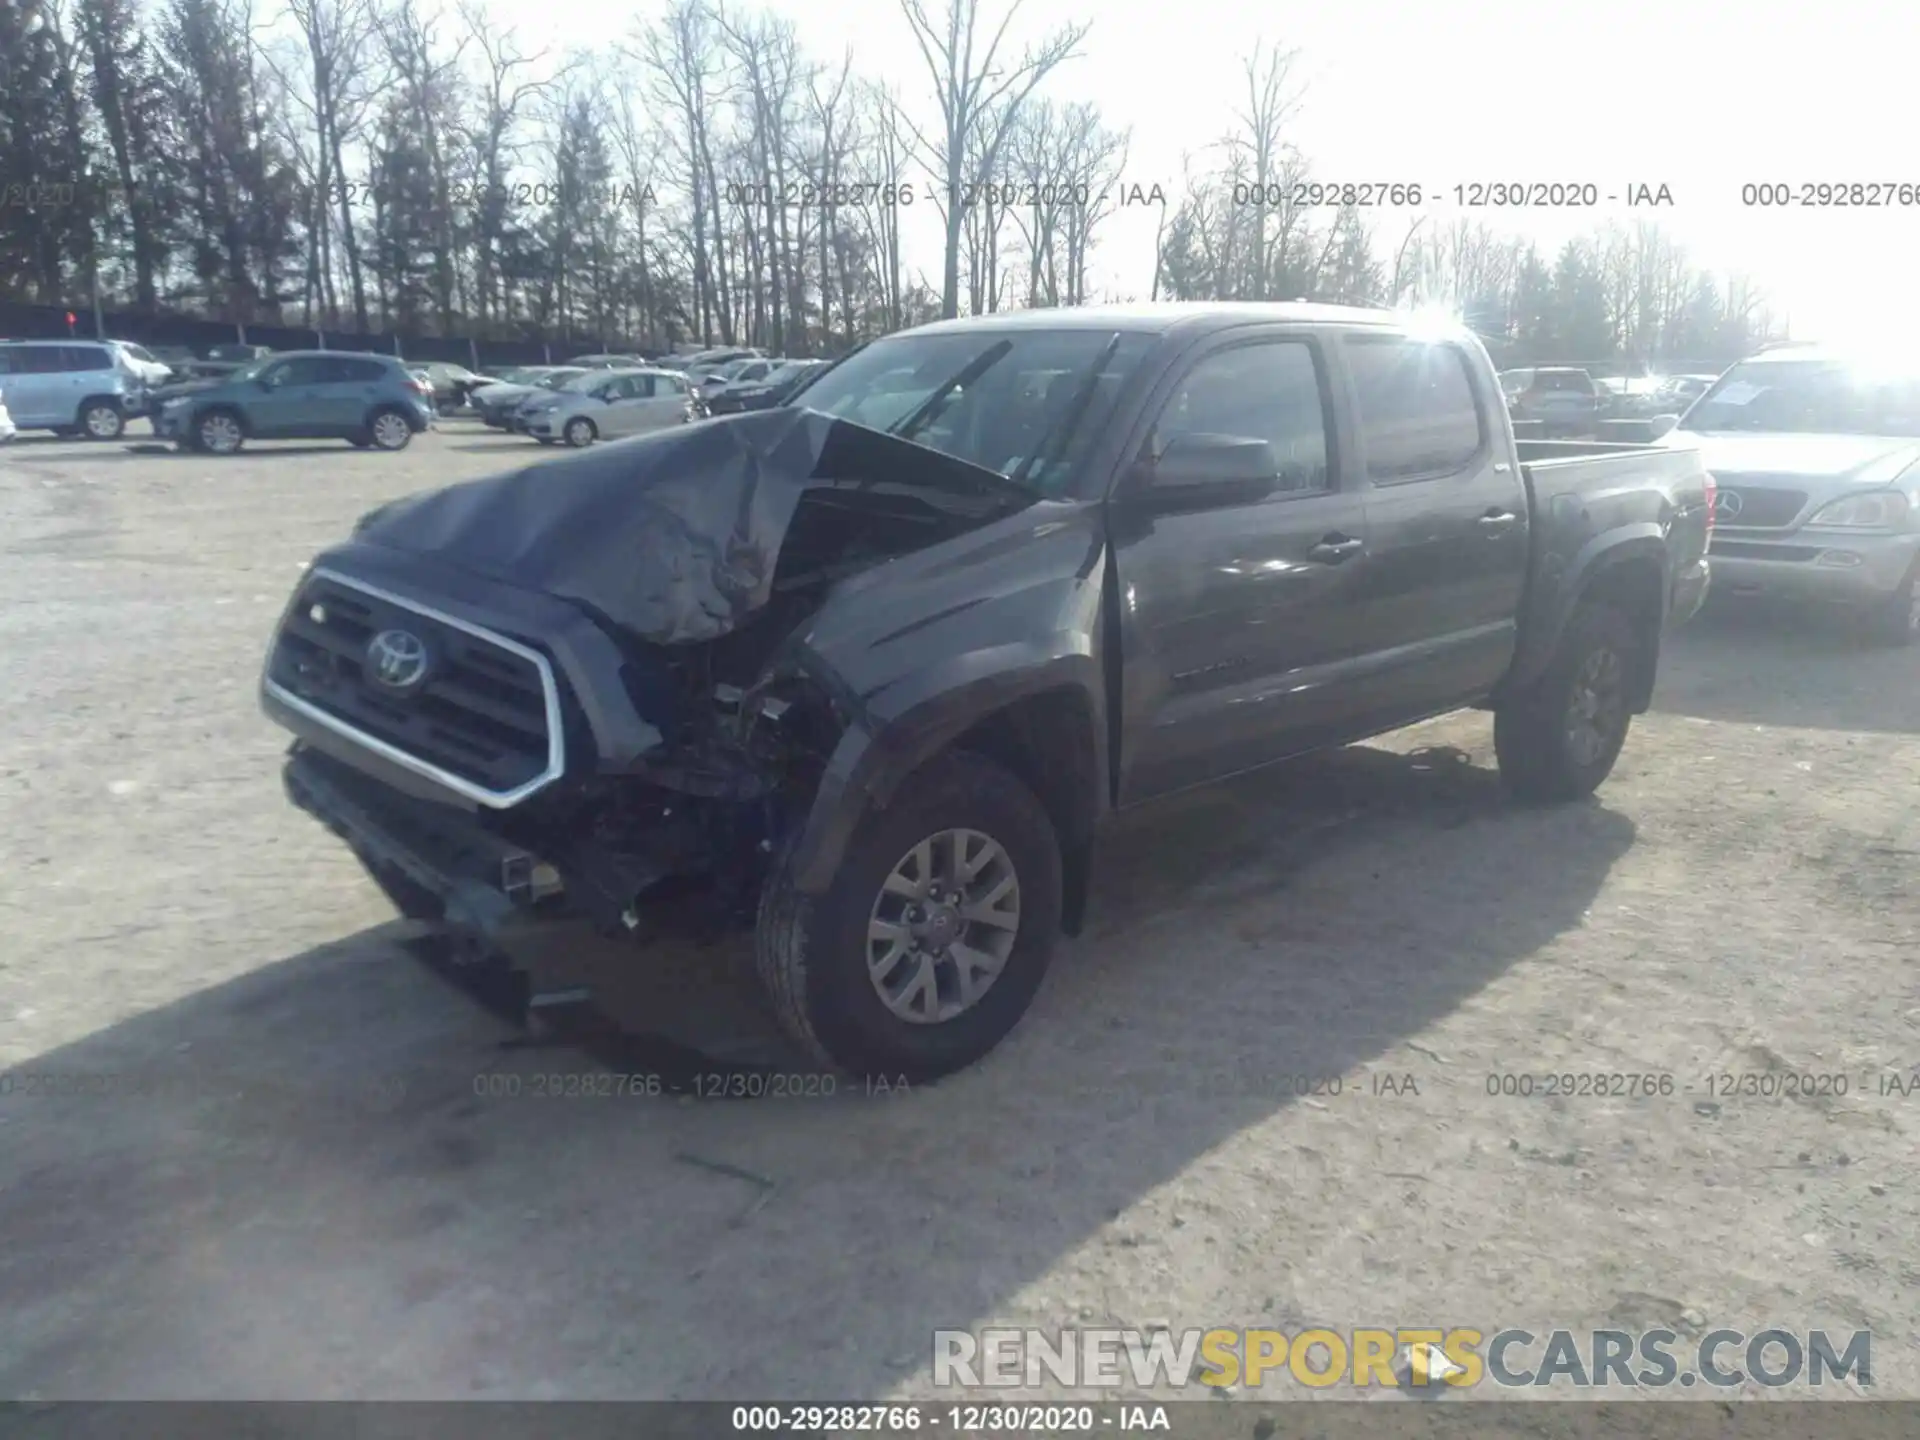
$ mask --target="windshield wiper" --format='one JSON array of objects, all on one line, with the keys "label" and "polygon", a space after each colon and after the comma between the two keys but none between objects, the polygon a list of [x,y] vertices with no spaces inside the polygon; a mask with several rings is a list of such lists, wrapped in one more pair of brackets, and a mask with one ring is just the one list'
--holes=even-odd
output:
[{"label": "windshield wiper", "polygon": [[976,380],[1011,350],[1011,341],[1004,339],[983,351],[964,367],[936,388],[922,404],[885,432],[898,438],[911,440],[916,433],[937,418],[948,405],[954,392]]},{"label": "windshield wiper", "polygon": [[1068,443],[1091,402],[1107,366],[1119,347],[1121,336],[1117,331],[1098,355],[1055,421],[1041,437],[1032,452],[1008,479],[1026,489],[1031,474],[1042,459],[1051,464]]}]

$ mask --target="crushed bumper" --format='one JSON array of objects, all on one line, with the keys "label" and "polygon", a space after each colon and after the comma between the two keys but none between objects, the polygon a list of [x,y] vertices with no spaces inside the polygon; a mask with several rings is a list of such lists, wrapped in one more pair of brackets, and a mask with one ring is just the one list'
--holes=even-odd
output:
[{"label": "crushed bumper", "polygon": [[373,877],[411,918],[438,920],[498,945],[551,918],[536,911],[564,888],[555,867],[486,830],[466,811],[396,794],[308,747],[296,744],[284,765],[283,782],[289,800],[348,843]]}]

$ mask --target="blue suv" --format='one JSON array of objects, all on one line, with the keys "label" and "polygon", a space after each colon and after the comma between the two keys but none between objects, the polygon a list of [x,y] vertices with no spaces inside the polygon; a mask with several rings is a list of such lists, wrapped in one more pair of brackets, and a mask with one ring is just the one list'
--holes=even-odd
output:
[{"label": "blue suv", "polygon": [[255,361],[230,376],[169,398],[152,419],[156,432],[186,449],[216,454],[234,454],[250,439],[337,438],[359,447],[398,451],[432,424],[432,387],[395,358],[367,353],[312,351],[280,353]]}]

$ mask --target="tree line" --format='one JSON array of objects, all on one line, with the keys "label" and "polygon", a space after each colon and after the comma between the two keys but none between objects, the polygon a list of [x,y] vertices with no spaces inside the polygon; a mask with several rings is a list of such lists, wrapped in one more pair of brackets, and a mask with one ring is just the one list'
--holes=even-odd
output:
[{"label": "tree line", "polygon": [[[898,0],[922,67],[887,79],[859,74],[851,55],[809,56],[790,21],[718,0],[681,0],[590,54],[536,51],[471,0],[0,0],[0,300],[83,305],[97,292],[111,309],[371,334],[759,345],[781,353],[822,353],[937,316],[1120,299],[1290,299],[1454,305],[1515,358],[1736,357],[1772,330],[1763,296],[1747,281],[1702,270],[1657,225],[1605,225],[1550,254],[1474,219],[1432,224],[1411,211],[1322,202],[1293,134],[1299,108],[1292,52],[1266,47],[1230,71],[1237,102],[1224,132],[1173,181],[1128,195],[1120,181],[1131,137],[1090,104],[1053,93],[1085,47],[1086,23],[1013,44],[1007,0]],[[1159,224],[1151,275],[1096,293],[1094,256],[1124,204],[1152,203]],[[940,236],[938,274],[910,265],[902,231]]]}]

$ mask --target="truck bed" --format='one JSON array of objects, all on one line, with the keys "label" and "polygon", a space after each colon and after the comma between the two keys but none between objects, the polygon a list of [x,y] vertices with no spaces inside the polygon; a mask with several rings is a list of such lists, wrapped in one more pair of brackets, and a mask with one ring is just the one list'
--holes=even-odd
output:
[{"label": "truck bed", "polygon": [[1574,492],[1596,499],[1614,490],[1630,486],[1644,491],[1649,480],[1660,481],[1660,488],[1669,495],[1703,470],[1697,447],[1644,443],[1616,443],[1601,441],[1516,440],[1515,449],[1531,492],[1538,503]]}]

